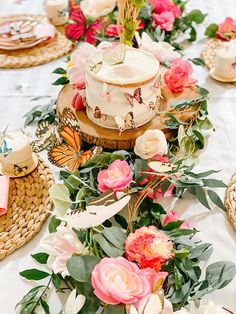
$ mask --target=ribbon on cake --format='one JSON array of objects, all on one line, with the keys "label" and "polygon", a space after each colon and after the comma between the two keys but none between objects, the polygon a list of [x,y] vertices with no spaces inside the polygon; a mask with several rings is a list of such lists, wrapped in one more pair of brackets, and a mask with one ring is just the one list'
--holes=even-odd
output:
[{"label": "ribbon on cake", "polygon": [[7,176],[0,176],[0,216],[6,214],[7,212],[8,203],[9,187],[9,177]]}]

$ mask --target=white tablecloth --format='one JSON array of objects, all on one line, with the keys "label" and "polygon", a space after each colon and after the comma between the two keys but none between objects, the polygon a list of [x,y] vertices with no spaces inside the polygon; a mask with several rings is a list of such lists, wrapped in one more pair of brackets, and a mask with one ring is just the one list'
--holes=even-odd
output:
[{"label": "white tablecloth", "polygon": [[[210,90],[209,112],[216,131],[210,132],[206,146],[199,156],[198,170],[202,171],[210,169],[222,169],[218,177],[228,182],[231,176],[236,170],[236,89],[232,85],[217,83],[210,78],[207,71],[201,67],[194,65],[194,77],[198,78],[200,84]],[[55,78],[51,73],[57,67],[65,65],[62,59],[48,64],[31,68],[15,70],[0,70],[0,130],[9,122],[9,130],[15,130],[23,127],[22,115],[35,104],[29,101],[32,97],[48,95],[56,96],[60,88],[50,85]],[[220,210],[214,207],[212,211],[207,210],[189,195],[172,204],[172,208],[179,212],[183,218],[188,218],[193,225],[201,231],[200,236],[204,241],[214,243],[214,252],[210,261],[225,260],[236,262],[236,233],[228,221],[226,215]],[[7,258],[0,262],[0,314],[15,314],[15,305],[34,284],[22,280],[18,274],[22,270],[36,266],[30,258],[30,254],[40,252],[39,241],[47,231],[47,222],[44,227],[36,237],[26,245]],[[196,1],[190,0],[189,7],[200,9],[208,14],[207,21],[199,29],[199,41],[186,48],[186,57],[199,57],[202,48],[206,42],[203,35],[204,29],[209,22],[221,22],[227,15],[236,18],[236,0],[200,0]],[[6,0],[0,0],[0,16],[21,13],[42,13],[43,9],[41,0],[24,0],[20,1]],[[223,290],[219,290],[211,295],[214,301],[236,312],[236,278],[234,281]],[[60,302],[54,292],[50,298],[51,314],[58,314],[60,307]],[[27,128],[27,132],[33,132],[33,128]],[[224,196],[224,189],[220,192],[222,199]]]}]

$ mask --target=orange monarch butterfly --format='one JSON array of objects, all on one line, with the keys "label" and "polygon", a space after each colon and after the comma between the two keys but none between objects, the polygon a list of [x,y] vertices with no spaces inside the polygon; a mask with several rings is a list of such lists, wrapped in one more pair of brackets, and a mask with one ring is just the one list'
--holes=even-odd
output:
[{"label": "orange monarch butterfly", "polygon": [[92,148],[83,152],[81,150],[81,137],[79,125],[77,120],[74,114],[71,109],[65,108],[59,118],[62,125],[59,128],[59,133],[63,141],[62,144],[54,146],[48,153],[48,157],[51,163],[59,167],[63,167],[68,168],[69,172],[73,172],[83,165],[89,160],[102,152],[102,148],[98,146]]}]

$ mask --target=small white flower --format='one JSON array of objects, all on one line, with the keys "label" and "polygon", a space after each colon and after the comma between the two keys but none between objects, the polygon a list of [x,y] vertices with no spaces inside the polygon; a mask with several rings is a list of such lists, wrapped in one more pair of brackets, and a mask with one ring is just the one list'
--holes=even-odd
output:
[{"label": "small white flower", "polygon": [[63,314],[78,314],[78,313],[84,305],[86,300],[85,296],[80,294],[76,297],[76,289],[73,289],[68,298],[64,309]]}]

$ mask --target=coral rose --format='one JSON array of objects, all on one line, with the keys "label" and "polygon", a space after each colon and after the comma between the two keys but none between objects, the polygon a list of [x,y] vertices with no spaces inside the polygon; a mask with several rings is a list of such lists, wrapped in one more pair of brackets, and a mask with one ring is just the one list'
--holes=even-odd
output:
[{"label": "coral rose", "polygon": [[175,19],[175,17],[173,13],[168,11],[160,14],[153,13],[152,16],[154,21],[156,25],[160,27],[161,30],[170,31],[172,31]]},{"label": "coral rose", "polygon": [[134,303],[138,301],[143,297],[151,293],[152,289],[149,281],[144,271],[140,269],[136,264],[128,261],[122,257],[118,257],[116,258],[103,258],[100,263],[96,265],[92,272],[92,285],[94,289],[94,293],[99,299],[105,303],[110,304],[129,304]]},{"label": "coral rose", "polygon": [[143,135],[139,136],[136,140],[134,150],[135,154],[142,158],[143,159],[148,159],[153,157],[158,154],[160,155],[164,155],[167,153],[168,149],[167,142],[165,136],[163,132],[157,129],[153,130],[148,130],[143,133]]},{"label": "coral rose", "polygon": [[140,268],[145,268],[149,267],[153,269],[158,272],[167,260],[173,257],[172,248],[173,250],[173,244],[168,237],[168,236],[154,226],[150,226],[148,227],[142,227],[134,232],[129,234],[125,244],[125,253],[128,260],[137,262]]},{"label": "coral rose", "polygon": [[132,181],[132,176],[131,171],[129,165],[126,161],[122,160],[115,160],[115,161],[111,163],[108,169],[102,170],[99,172],[98,177],[98,187],[101,192],[103,192],[110,188],[114,191],[121,191],[125,189],[129,186]]},{"label": "coral rose", "polygon": [[179,7],[169,0],[150,0],[152,6],[155,13],[160,14],[164,12],[171,12],[173,13],[175,18],[177,18],[181,16],[181,11]]},{"label": "coral rose", "polygon": [[170,69],[167,70],[164,75],[164,81],[167,87],[173,92],[182,92],[185,88],[190,86],[197,82],[197,80],[190,78],[191,75],[193,71],[191,64],[187,61],[185,61],[181,59],[177,59],[172,62]]},{"label": "coral rose", "polygon": [[[176,212],[172,210],[170,211],[169,211],[165,217],[164,221],[163,222],[163,226],[167,225],[168,223],[173,222],[179,220],[179,216],[178,216],[177,212]],[[182,225],[179,227],[182,229],[187,229],[191,228],[191,225],[186,221],[184,221]]]}]

